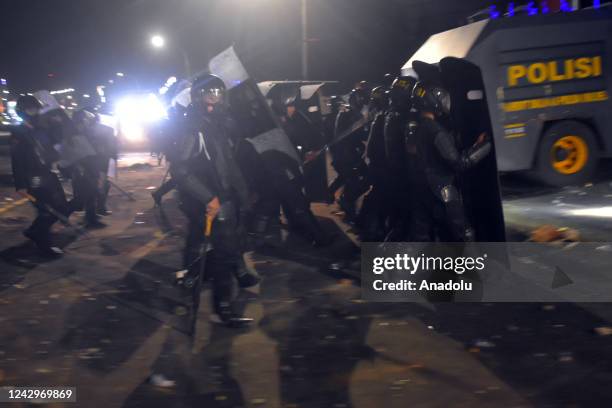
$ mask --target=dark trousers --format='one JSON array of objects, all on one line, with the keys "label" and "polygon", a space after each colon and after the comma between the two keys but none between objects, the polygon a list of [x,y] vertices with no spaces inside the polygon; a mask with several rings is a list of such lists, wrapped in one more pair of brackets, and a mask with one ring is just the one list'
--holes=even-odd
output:
[{"label": "dark trousers", "polygon": [[471,240],[469,233],[469,224],[466,218],[465,209],[463,203],[460,199],[445,202],[433,194],[428,186],[420,186],[414,199],[412,214],[412,226],[411,239],[416,242],[428,242],[437,240],[445,242],[463,242]]},{"label": "dark trousers", "polygon": [[44,177],[44,179],[40,187],[28,191],[38,201],[35,205],[37,212],[37,216],[27,231],[34,237],[36,241],[44,245],[50,245],[50,231],[53,224],[58,221],[57,217],[47,210],[48,206],[67,218],[73,210],[66,199],[65,194],[60,182],[55,174],[50,174]]},{"label": "dark trousers", "polygon": [[339,203],[342,210],[346,212],[349,217],[354,217],[356,213],[356,203],[359,197],[367,191],[369,187],[367,176],[367,168],[364,162],[359,157],[359,161],[334,161],[332,164],[339,176],[332,182],[331,189],[332,194],[344,183],[344,189],[340,198]]},{"label": "dark trousers", "polygon": [[74,209],[85,210],[85,218],[87,222],[93,222],[97,219],[97,215],[99,192],[98,190],[99,174],[94,167],[87,164],[83,164],[74,166],[72,174],[72,181],[74,196],[74,201],[73,205]]},{"label": "dark trousers", "polygon": [[310,208],[310,203],[305,195],[303,191],[303,184],[297,179],[291,180],[283,175],[278,175],[270,184],[261,190],[262,197],[256,205],[256,232],[260,233],[264,233],[267,228],[267,224],[270,219],[278,218],[279,214],[279,209],[282,208],[284,214],[290,226],[302,234],[308,239],[312,241],[322,241],[325,239],[323,231]]},{"label": "dark trousers", "polygon": [[358,225],[361,229],[361,237],[364,242],[371,242],[382,241],[386,235],[387,227],[388,212],[386,208],[385,193],[382,186],[374,184],[370,190],[364,198],[363,203],[357,222]]},{"label": "dark trousers", "polygon": [[96,207],[96,211],[106,211],[106,206],[107,200],[110,189],[110,183],[106,175],[107,174],[101,174],[102,179],[101,188],[99,188],[97,192]]},{"label": "dark trousers", "polygon": [[108,175],[110,158],[105,156],[101,157],[97,157],[99,177],[101,178],[101,185],[97,192],[96,209],[98,212],[102,211],[106,211],[107,200],[111,185],[108,179]]},{"label": "dark trousers", "polygon": [[[238,226],[238,211],[232,202],[223,202],[221,211],[213,223],[211,239],[212,249],[207,253],[205,266],[205,278],[212,281],[213,303],[215,311],[219,312],[220,308],[229,306],[232,298],[233,276],[239,268],[242,253]],[[199,261],[203,248],[206,243],[205,228],[206,206],[198,202],[185,194],[181,194],[181,209],[188,220],[187,233],[183,255],[183,266],[191,272],[199,271],[202,266]]]},{"label": "dark trousers", "polygon": [[176,180],[172,178],[171,178],[167,180],[153,193],[161,199],[162,197],[173,189],[176,188],[177,184]]},{"label": "dark trousers", "polygon": [[290,226],[294,227],[308,239],[315,242],[324,241],[326,238],[322,229],[311,210],[310,203],[303,192],[301,183],[296,180],[288,180],[280,185],[279,192],[280,203]]}]

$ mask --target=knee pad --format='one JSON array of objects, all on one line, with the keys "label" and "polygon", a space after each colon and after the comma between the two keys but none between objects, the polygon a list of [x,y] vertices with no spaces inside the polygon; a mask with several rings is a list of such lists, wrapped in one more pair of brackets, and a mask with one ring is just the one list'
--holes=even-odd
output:
[{"label": "knee pad", "polygon": [[447,185],[442,187],[440,192],[442,200],[445,203],[449,203],[455,201],[459,201],[461,197],[460,196],[459,192],[455,186],[453,185]]}]

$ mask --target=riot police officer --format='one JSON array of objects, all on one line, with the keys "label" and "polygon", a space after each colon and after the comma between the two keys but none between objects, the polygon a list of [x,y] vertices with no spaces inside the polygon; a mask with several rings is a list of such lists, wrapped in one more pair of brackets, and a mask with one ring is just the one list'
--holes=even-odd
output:
[{"label": "riot police officer", "polygon": [[100,228],[106,225],[99,220],[98,214],[99,209],[106,206],[99,202],[104,195],[106,173],[108,165],[103,141],[96,131],[96,118],[94,114],[85,110],[79,110],[73,114],[72,119],[78,133],[66,139],[65,143],[75,142],[81,138],[87,141],[91,148],[89,152],[81,153],[82,158],[72,164],[69,169],[72,180],[74,193],[80,208],[85,210],[86,228]]},{"label": "riot police officer", "polygon": [[367,170],[363,157],[365,146],[369,131],[369,118],[366,110],[369,97],[369,93],[361,82],[362,87],[353,89],[349,96],[349,104],[348,108],[339,112],[335,124],[334,139],[330,147],[330,152],[332,156],[332,165],[337,173],[337,178],[330,184],[330,193],[334,194],[340,187],[345,186],[339,201],[340,208],[345,212],[346,221],[355,221],[356,213],[356,201],[368,188],[366,176]]},{"label": "riot police officer", "polygon": [[303,161],[306,156],[316,150],[321,148],[325,143],[322,139],[322,135],[315,127],[311,120],[300,111],[297,106],[297,100],[299,93],[286,97],[283,106],[283,111],[280,115],[281,124],[285,132],[296,149],[300,157]]},{"label": "riot police officer", "polygon": [[387,181],[389,177],[387,173],[387,163],[384,142],[384,128],[388,107],[388,98],[387,91],[382,85],[373,89],[370,98],[370,110],[374,112],[374,118],[371,125],[365,152],[368,169],[368,177],[371,187],[364,199],[359,216],[359,225],[362,229],[362,241],[380,241],[384,238],[386,230],[386,211],[388,191]]},{"label": "riot police officer", "polygon": [[241,248],[238,228],[239,224],[240,206],[245,204],[249,198],[245,182],[235,161],[231,143],[233,127],[230,119],[224,107],[226,88],[221,78],[206,73],[195,80],[191,89],[191,103],[186,118],[187,122],[180,146],[179,153],[171,169],[173,178],[177,181],[182,210],[188,219],[188,226],[183,263],[189,274],[199,274],[199,262],[206,239],[204,231],[207,216],[213,219],[211,242],[212,250],[206,257],[205,272],[212,281],[214,310],[220,321],[230,327],[244,327],[253,320],[242,316],[232,307],[233,277],[240,264]]},{"label": "riot police officer", "polygon": [[58,219],[55,215],[60,214],[67,217],[72,212],[66,200],[64,191],[57,176],[53,170],[53,164],[59,160],[59,156],[53,145],[49,132],[39,115],[42,105],[34,96],[27,95],[19,97],[16,107],[17,114],[23,119],[23,123],[16,129],[11,138],[11,153],[13,177],[16,190],[21,195],[30,199],[37,209],[37,217],[29,228],[24,231],[24,235],[35,243],[43,255],[56,257],[62,255],[63,251],[57,247],[51,245],[50,232],[52,226]]},{"label": "riot police officer", "polygon": [[101,184],[98,190],[97,205],[97,214],[105,216],[111,214],[107,207],[107,201],[110,189],[109,172],[109,168],[112,159],[116,163],[119,151],[118,141],[112,128],[101,123],[99,115],[95,114],[92,126],[92,142],[97,153],[96,160],[101,179]]},{"label": "riot police officer", "polygon": [[321,226],[312,212],[309,201],[304,193],[304,184],[303,171],[299,163],[287,154],[278,150],[271,150],[261,153],[256,152],[252,144],[248,142],[241,144],[240,155],[243,166],[250,168],[248,172],[251,186],[258,196],[258,200],[254,206],[253,231],[260,236],[266,233],[272,223],[279,219],[279,211],[281,207],[289,225],[293,230],[302,236],[315,246],[325,246],[331,243],[331,239]]},{"label": "riot police officer", "polygon": [[404,239],[409,223],[410,206],[411,196],[410,191],[411,169],[409,168],[411,161],[404,148],[404,138],[410,122],[414,117],[411,100],[412,90],[416,82],[415,78],[411,76],[402,76],[394,78],[389,91],[389,108],[385,118],[384,131],[384,154],[386,170],[384,181],[386,194],[385,199],[389,227],[387,241],[400,241]]},{"label": "riot police officer", "polygon": [[455,242],[473,241],[474,237],[473,231],[466,213],[461,193],[460,176],[468,169],[476,165],[491,152],[491,143],[483,132],[473,145],[463,151],[459,148],[450,120],[451,98],[446,89],[437,82],[423,82],[416,85],[413,91],[413,101],[419,113],[419,122],[412,142],[416,151],[417,162],[415,167],[416,175],[415,180],[420,180],[415,186],[414,196],[415,200],[412,217],[413,222],[412,239],[416,241],[428,241],[437,240]]},{"label": "riot police officer", "polygon": [[[166,159],[166,163],[171,167],[177,156],[177,144],[180,139],[176,136],[182,133],[185,120],[186,111],[182,105],[177,104],[168,108],[167,119],[163,120],[160,126],[160,133],[159,148],[162,154]],[[151,193],[156,206],[161,206],[164,195],[176,188],[177,184],[176,180],[172,178],[168,178],[163,181],[159,188]],[[171,173],[169,170],[167,175]]]}]

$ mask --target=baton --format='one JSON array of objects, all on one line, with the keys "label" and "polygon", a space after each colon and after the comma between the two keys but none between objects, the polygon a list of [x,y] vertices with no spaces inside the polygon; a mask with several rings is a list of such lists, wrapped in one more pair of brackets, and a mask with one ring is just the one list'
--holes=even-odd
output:
[{"label": "baton", "polygon": [[368,118],[363,118],[354,123],[351,127],[342,133],[336,138],[323,146],[322,148],[317,151],[310,157],[303,162],[304,165],[318,158],[320,154],[324,152],[334,145],[341,141],[366,125],[372,121]]},{"label": "baton", "polygon": [[29,200],[35,205],[41,205],[44,209],[55,217],[66,227],[71,229],[79,234],[88,235],[86,230],[84,228],[76,226],[71,223],[68,218],[52,207],[48,204],[39,202],[35,197],[28,193],[25,193],[25,197]]},{"label": "baton", "polygon": [[108,181],[110,184],[110,185],[114,187],[131,201],[136,201],[136,200],[131,193],[128,192],[123,189],[118,185],[111,180],[109,178]]},{"label": "baton", "polygon": [[195,335],[198,312],[199,310],[201,289],[204,277],[207,254],[209,247],[209,241],[212,231],[213,218],[207,215],[206,218],[204,232],[206,238],[201,250],[200,262],[198,274],[192,293],[192,309],[190,325],[190,331],[191,337]]}]

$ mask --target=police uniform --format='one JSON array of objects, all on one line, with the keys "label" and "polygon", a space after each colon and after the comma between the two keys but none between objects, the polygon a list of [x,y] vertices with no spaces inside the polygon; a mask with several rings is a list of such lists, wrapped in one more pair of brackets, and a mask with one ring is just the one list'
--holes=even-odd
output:
[{"label": "police uniform", "polygon": [[37,216],[33,223],[23,234],[32,239],[43,252],[51,255],[61,253],[51,247],[50,232],[52,225],[59,219],[48,211],[48,207],[67,217],[71,212],[64,191],[57,176],[52,170],[52,166],[59,158],[45,129],[44,129],[27,121],[16,129],[11,138],[11,154],[13,178],[16,191],[25,190],[36,199]]},{"label": "police uniform", "polygon": [[368,179],[371,184],[371,188],[364,198],[362,208],[359,215],[359,224],[362,228],[362,240],[367,241],[379,241],[383,240],[386,233],[387,224],[389,189],[389,175],[384,140],[385,119],[387,113],[387,109],[382,109],[375,115],[371,125],[366,148],[365,156],[367,160],[368,172]]},{"label": "police uniform", "polygon": [[431,241],[437,238],[443,241],[453,242],[458,241],[470,241],[474,240],[472,228],[466,214],[459,184],[460,175],[477,164],[488,155],[491,149],[491,145],[488,141],[471,147],[463,152],[458,149],[455,135],[439,121],[422,115],[415,136],[417,154],[416,175],[415,180],[421,180],[415,186],[415,203],[412,216],[413,221],[412,240],[422,242]]},{"label": "police uniform", "polygon": [[346,214],[348,220],[354,220],[356,213],[356,200],[368,190],[367,173],[367,168],[363,159],[369,128],[367,124],[354,131],[349,135],[341,139],[344,133],[356,123],[365,119],[361,111],[363,104],[359,103],[352,103],[349,109],[339,112],[336,119],[334,140],[339,140],[331,146],[332,164],[338,175],[329,187],[332,195],[341,187],[345,186],[339,201],[340,207]]},{"label": "police uniform", "polygon": [[184,267],[192,273],[199,270],[198,262],[205,239],[205,223],[207,212],[207,205],[216,198],[220,201],[220,209],[212,225],[212,234],[210,240],[212,249],[206,258],[205,270],[208,278],[212,280],[214,310],[225,324],[238,328],[252,321],[238,315],[232,307],[232,297],[233,277],[239,267],[242,255],[239,228],[240,206],[247,202],[248,194],[245,181],[235,161],[231,141],[231,127],[229,117],[217,107],[212,112],[197,104],[197,92],[212,87],[224,87],[220,79],[211,75],[206,75],[198,88],[198,81],[192,88],[192,105],[187,115],[187,122],[185,130],[172,171],[172,177],[177,181],[180,198],[180,208],[188,219],[187,234],[183,258]]}]

